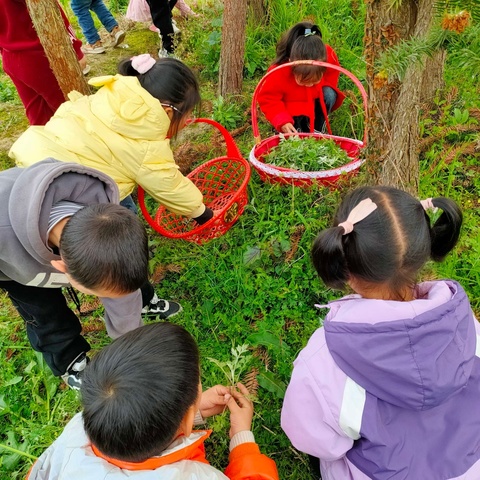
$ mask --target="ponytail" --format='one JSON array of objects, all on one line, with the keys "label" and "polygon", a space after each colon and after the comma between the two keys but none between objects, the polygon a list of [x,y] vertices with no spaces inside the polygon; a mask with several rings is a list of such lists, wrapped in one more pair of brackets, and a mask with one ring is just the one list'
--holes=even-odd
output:
[{"label": "ponytail", "polygon": [[325,230],[319,233],[314,242],[311,250],[312,262],[319,276],[326,285],[335,289],[343,289],[348,280],[349,276],[342,240],[344,228],[336,226]]},{"label": "ponytail", "polygon": [[[296,24],[283,34],[276,47],[276,57],[272,64],[273,65],[278,65],[284,63],[289,62],[291,55],[292,48],[296,40],[302,37],[306,38],[305,33],[309,31],[311,32],[308,36],[313,36],[322,43],[322,35],[319,27],[311,22],[306,21],[304,22],[300,22]],[[318,60],[319,56],[315,58],[307,58],[310,59]]]},{"label": "ponytail", "polygon": [[431,259],[438,262],[443,260],[448,253],[454,248],[459,238],[463,217],[462,213],[458,205],[452,200],[442,197],[432,198],[433,206],[442,210],[442,214],[431,228]]},{"label": "ponytail", "polygon": [[117,69],[119,74],[126,76],[137,76],[137,77],[141,74],[136,70],[134,69],[132,65],[132,61],[129,57],[119,62]]}]

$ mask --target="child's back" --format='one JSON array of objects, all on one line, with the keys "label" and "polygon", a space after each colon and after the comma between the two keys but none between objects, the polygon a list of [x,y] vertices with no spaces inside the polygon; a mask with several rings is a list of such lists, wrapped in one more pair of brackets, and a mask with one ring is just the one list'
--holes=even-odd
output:
[{"label": "child's back", "polygon": [[[449,280],[420,283],[411,290],[403,288],[409,274],[415,274],[429,256],[439,260],[455,245],[462,217],[446,199],[435,199],[436,205],[444,210],[442,225],[436,224],[431,230],[433,240],[430,254],[430,230],[419,202],[406,194],[395,196],[395,189],[367,188],[348,196],[337,215],[336,227],[321,233],[313,248],[314,263],[322,278],[330,285],[347,280],[351,287],[360,293],[329,303],[330,310],[321,329],[317,330],[297,359],[282,411],[282,426],[296,447],[320,459],[322,479],[455,479],[480,478],[480,411],[476,406],[480,393],[480,361],[476,345],[480,330],[464,291],[458,283]],[[352,230],[338,233],[353,207],[365,198],[371,198],[379,209],[363,218]],[[343,258],[327,266],[327,257],[334,252],[334,234],[341,236]],[[365,255],[375,236],[383,237],[383,246],[377,245],[376,258]],[[385,276],[374,284],[367,278],[380,272]],[[389,276],[392,271],[398,271],[396,279]],[[391,293],[395,291],[403,293],[399,298]],[[394,228],[383,229],[385,222]],[[370,271],[362,270],[367,264]]]},{"label": "child's back", "polygon": [[83,425],[82,414],[78,413],[68,424],[61,435],[34,466],[27,480],[53,479],[58,480],[71,480],[100,479],[107,478],[111,480],[130,478],[137,480],[156,480],[185,479],[189,478],[201,480],[228,480],[225,475],[208,464],[203,462],[204,454],[203,442],[209,435],[208,431],[197,432],[188,437],[180,437],[177,443],[166,450],[159,456],[137,463],[118,461],[111,459],[105,459],[97,449],[93,450],[91,443],[86,434]]},{"label": "child's back", "polygon": [[[250,429],[253,413],[253,403],[245,396],[249,393],[243,385],[238,384],[239,390],[218,385],[203,392],[201,388],[198,348],[193,338],[180,326],[167,323],[158,323],[148,325],[127,333],[97,354],[86,368],[81,387],[83,411],[73,418],[60,436],[41,456],[33,467],[28,480],[136,479],[141,480],[227,480],[279,480],[275,463],[260,452]],[[193,430],[193,424],[203,423],[203,418],[224,412],[227,408],[230,412],[230,461],[224,474],[209,464],[205,456],[204,442],[210,435],[210,430]]]},{"label": "child's back", "polygon": [[213,212],[204,205],[202,192],[189,179],[181,174],[175,162],[170,146],[170,139],[185,126],[187,120],[200,100],[198,83],[192,71],[180,61],[172,58],[166,58],[155,61],[149,54],[143,54],[121,62],[119,66],[120,75],[100,77],[90,80],[91,85],[102,88],[92,95],[84,96],[72,91],[69,96],[70,101],[63,103],[49,122],[44,126],[31,127],[15,142],[9,153],[18,166],[25,167],[49,157],[64,161],[79,163],[101,171],[110,176],[118,186],[122,201],[139,185],[156,200],[175,213],[193,218],[201,223],[213,217]]}]

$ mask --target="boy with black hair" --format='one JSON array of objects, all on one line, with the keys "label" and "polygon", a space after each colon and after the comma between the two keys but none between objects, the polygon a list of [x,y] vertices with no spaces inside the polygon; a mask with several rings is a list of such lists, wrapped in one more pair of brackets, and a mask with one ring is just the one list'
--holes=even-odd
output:
[{"label": "boy with black hair", "polygon": [[[186,479],[207,480],[279,480],[275,462],[261,453],[251,430],[253,404],[248,398],[248,390],[241,384],[230,388],[218,385],[203,392],[200,380],[199,351],[194,339],[183,327],[165,322],[143,326],[126,334],[100,351],[86,368],[81,389],[83,412],[74,417],[57,440],[42,454],[31,470],[28,480],[75,480],[107,478],[111,480],[130,478],[134,480],[182,480]],[[230,410],[230,462],[224,474],[210,465],[205,456],[204,442],[212,432],[207,430],[193,430],[193,424],[203,423],[203,418],[221,413],[226,409]]]},{"label": "boy with black hair", "polygon": [[[25,320],[28,338],[33,348],[43,354],[45,361],[55,375],[61,376],[71,388],[78,389],[90,346],[81,333],[80,321],[67,304],[60,288],[71,285],[85,293],[99,296],[105,308],[105,321],[108,334],[114,339],[142,325],[141,312],[156,296],[147,279],[148,255],[147,234],[140,220],[125,208],[118,205],[119,197],[117,186],[108,176],[96,170],[76,164],[47,159],[28,168],[13,168],[0,173],[0,288],[6,291],[20,315]],[[174,302],[157,301],[169,307],[161,316],[167,318],[182,308]]]}]

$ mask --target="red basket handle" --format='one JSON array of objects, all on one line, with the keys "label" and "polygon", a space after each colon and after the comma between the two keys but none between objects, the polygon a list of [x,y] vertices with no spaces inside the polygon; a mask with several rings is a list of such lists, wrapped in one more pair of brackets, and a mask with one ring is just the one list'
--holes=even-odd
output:
[{"label": "red basket handle", "polygon": [[[187,123],[189,124],[196,123],[206,123],[211,125],[218,129],[223,136],[226,144],[227,157],[241,159],[243,158],[233,138],[225,127],[219,123],[211,119],[203,118],[197,118]],[[146,208],[145,201],[145,191],[139,184],[137,195],[140,208],[145,218],[151,227],[155,229],[156,224]]]},{"label": "red basket handle", "polygon": [[[257,109],[258,96],[261,88],[269,76],[280,69],[290,67],[290,66],[304,64],[321,66],[339,71],[349,77],[359,90],[362,97],[364,111],[366,117],[368,113],[367,106],[367,94],[361,82],[349,71],[339,66],[324,62],[309,60],[298,60],[300,61],[289,62],[278,66],[266,73],[259,82],[255,90],[252,98],[251,109],[252,123],[253,133],[256,144],[261,143],[261,137],[259,133]],[[366,144],[367,138],[367,118],[365,119],[365,124],[363,138],[364,145]]]},{"label": "red basket handle", "polygon": [[234,158],[238,158],[242,159],[243,158],[234,140],[226,128],[222,125],[214,120],[205,118],[197,118],[188,123],[189,125],[193,123],[206,123],[211,125],[218,129],[222,135],[225,141],[226,145],[227,153],[227,157]]}]

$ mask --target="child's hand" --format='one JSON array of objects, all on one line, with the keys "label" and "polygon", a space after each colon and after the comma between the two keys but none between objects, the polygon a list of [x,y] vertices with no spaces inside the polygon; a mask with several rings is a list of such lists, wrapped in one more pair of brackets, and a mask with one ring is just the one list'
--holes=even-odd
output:
[{"label": "child's hand", "polygon": [[231,425],[229,434],[231,439],[236,433],[242,431],[247,431],[251,430],[251,424],[254,410],[252,402],[248,399],[249,391],[243,384],[239,383],[237,385],[240,392],[233,388],[231,390],[231,394],[233,398],[230,399],[227,405],[230,411],[230,421]]},{"label": "child's hand", "polygon": [[280,129],[282,133],[290,133],[294,134],[298,132],[297,131],[294,127],[292,123],[287,123],[283,125]]},{"label": "child's hand", "polygon": [[199,408],[201,414],[203,418],[206,418],[223,412],[226,408],[227,404],[231,398],[230,389],[227,387],[221,385],[217,385],[206,390],[202,393]]}]

